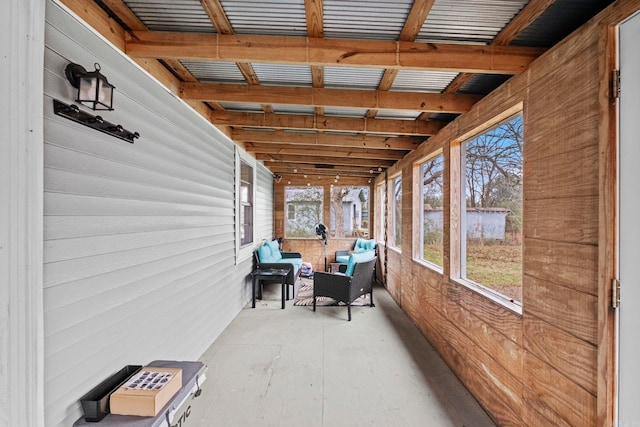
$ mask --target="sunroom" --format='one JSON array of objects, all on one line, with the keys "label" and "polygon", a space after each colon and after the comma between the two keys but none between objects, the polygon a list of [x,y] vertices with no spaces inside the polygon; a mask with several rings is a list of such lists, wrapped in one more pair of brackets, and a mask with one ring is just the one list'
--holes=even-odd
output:
[{"label": "sunroom", "polygon": [[[637,149],[640,57],[635,46],[640,36],[640,1],[458,0],[339,1],[335,0],[10,0],[2,17],[3,125],[7,133],[0,147],[0,426],[68,426],[82,415],[77,399],[101,378],[134,360],[198,359],[251,300],[253,253],[263,242],[281,238],[283,250],[297,252],[318,271],[328,270],[336,251],[350,248],[357,238],[375,239],[377,251],[376,279],[497,425],[640,426],[636,331],[640,319],[630,308],[640,297],[633,283],[635,243],[640,234],[636,220]],[[82,103],[83,91],[74,86],[70,64],[97,71],[114,87],[112,105]],[[326,243],[314,232],[319,223],[329,230]]]}]

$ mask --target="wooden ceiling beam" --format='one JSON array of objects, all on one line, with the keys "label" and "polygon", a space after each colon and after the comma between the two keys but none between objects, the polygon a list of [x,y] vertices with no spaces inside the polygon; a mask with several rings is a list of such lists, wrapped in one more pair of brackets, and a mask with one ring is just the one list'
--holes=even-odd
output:
[{"label": "wooden ceiling beam", "polygon": [[242,102],[249,103],[299,105],[319,107],[345,107],[369,109],[410,110],[429,112],[465,113],[482,97],[478,95],[408,92],[398,92],[300,87],[284,86],[256,86],[236,84],[186,82],[182,84],[181,95],[184,100],[192,100],[226,102]]},{"label": "wooden ceiling beam", "polygon": [[346,167],[337,165],[333,168],[328,168],[316,167],[315,165],[303,164],[294,169],[298,172],[293,172],[293,168],[289,164],[279,163],[271,163],[269,168],[273,173],[277,173],[283,175],[294,175],[298,174],[302,175],[307,174],[334,176],[350,176],[375,177],[379,172],[368,167]]},{"label": "wooden ceiling beam", "polygon": [[200,0],[201,5],[209,17],[210,21],[212,22],[215,27],[217,32],[221,34],[233,34],[234,32],[232,26],[229,21],[227,16],[219,0]]},{"label": "wooden ceiling beam", "polygon": [[324,34],[323,30],[324,16],[323,12],[324,4],[323,0],[305,0],[305,9],[307,32],[307,37],[318,38],[322,38]]},{"label": "wooden ceiling beam", "polygon": [[305,156],[312,152],[316,155],[331,157],[348,157],[352,159],[357,163],[358,159],[401,160],[407,153],[407,151],[389,150],[372,150],[349,147],[326,147],[319,149],[318,147],[301,145],[285,145],[265,143],[244,143],[244,149],[250,153],[255,153]]},{"label": "wooden ceiling beam", "polygon": [[213,124],[229,126],[262,127],[276,129],[290,129],[351,132],[414,136],[431,136],[437,134],[444,126],[445,122],[432,121],[428,122],[424,121],[408,120],[384,119],[355,118],[315,115],[250,113],[243,112],[213,111],[209,114],[209,119]]},{"label": "wooden ceiling beam", "polygon": [[234,35],[168,32],[134,31],[126,44],[126,53],[133,57],[185,59],[207,61],[260,62],[303,65],[360,67],[485,73],[490,74],[517,74],[525,70],[531,62],[543,53],[545,49],[527,47],[424,43],[397,41],[362,40],[254,35]]},{"label": "wooden ceiling beam", "polygon": [[405,41],[414,41],[421,29],[435,1],[436,0],[414,0],[409,14],[406,20],[398,40]]},{"label": "wooden ceiling beam", "polygon": [[138,18],[124,2],[123,0],[102,0],[102,3],[110,10],[127,26],[129,30],[138,31],[147,31],[148,29],[144,23]]},{"label": "wooden ceiling beam", "polygon": [[333,177],[329,176],[317,175],[316,176],[310,175],[306,178],[294,175],[293,176],[283,175],[283,179],[275,185],[307,186],[325,185],[348,186],[367,186],[371,185],[369,181],[370,178],[362,177],[349,177],[341,178],[336,184]]},{"label": "wooden ceiling beam", "polygon": [[356,166],[374,168],[381,167],[388,168],[397,162],[394,160],[362,159],[352,159],[344,157],[334,157],[311,155],[304,156],[294,155],[281,155],[262,153],[256,153],[255,156],[257,160],[264,161],[265,166],[269,167],[270,164],[279,162],[284,163],[315,164],[331,164],[349,166]]},{"label": "wooden ceiling beam", "polygon": [[297,132],[273,131],[255,131],[251,130],[233,129],[230,137],[236,142],[249,143],[261,143],[284,144],[312,146],[319,147],[337,147],[364,148],[382,150],[413,150],[426,138],[422,137],[392,137],[360,135],[350,135],[319,133]]},{"label": "wooden ceiling beam", "polygon": [[[436,0],[414,0],[411,8],[399,37],[399,41],[409,42],[413,42],[419,33],[435,1]],[[377,90],[390,90],[397,76],[399,70],[395,69],[386,69]],[[374,118],[378,112],[377,110],[370,110],[366,113],[368,118]]]},{"label": "wooden ceiling beam", "polygon": [[341,174],[351,171],[358,172],[365,172],[373,175],[383,172],[382,168],[367,166],[357,166],[336,164],[330,163],[326,164],[320,163],[313,164],[290,162],[288,163],[269,163],[273,168],[286,173],[304,173],[304,170],[321,170],[330,172],[334,174],[338,173]]},{"label": "wooden ceiling beam", "polygon": [[498,34],[491,43],[493,45],[507,45],[512,41],[544,13],[556,0],[530,0],[527,4]]}]

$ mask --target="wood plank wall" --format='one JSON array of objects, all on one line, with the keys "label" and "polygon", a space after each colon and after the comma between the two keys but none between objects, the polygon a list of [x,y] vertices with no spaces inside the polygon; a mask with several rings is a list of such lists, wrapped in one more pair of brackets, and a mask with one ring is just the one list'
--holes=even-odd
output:
[{"label": "wood plank wall", "polygon": [[[615,270],[610,248],[614,227],[603,223],[603,215],[611,219],[611,196],[602,192],[612,180],[611,167],[602,163],[610,160],[615,139],[611,138],[608,95],[609,63],[611,41],[602,39],[613,32],[607,29],[640,9],[640,1],[618,1],[535,62],[527,72],[514,77],[388,171],[390,176],[399,171],[403,173],[403,251],[387,250],[387,289],[497,423],[502,426],[610,426],[613,422],[612,340],[610,336],[612,317],[607,305],[610,276]],[[524,212],[523,313],[519,314],[494,302],[451,279],[457,270],[455,263],[460,255],[449,249],[457,240],[452,234],[457,192],[445,182],[445,205],[453,208],[445,212],[445,258],[444,275],[412,260],[412,220],[413,162],[442,149],[447,174],[459,173],[457,165],[451,160],[461,139],[516,105],[522,105],[524,125]],[[282,196],[276,195],[276,218],[282,218]],[[378,222],[380,209],[372,207]],[[290,248],[296,250],[299,246],[293,241]],[[601,154],[603,147],[609,157]]]},{"label": "wood plank wall", "polygon": [[[397,165],[405,177],[411,176],[413,160],[442,148],[445,155],[445,166],[451,173],[450,154],[462,137],[518,103],[522,103],[525,135],[524,156],[524,274],[522,315],[502,307],[452,280],[447,265],[443,276],[411,260],[410,221],[403,221],[405,239],[401,258],[389,256],[389,278],[401,277],[400,286],[394,281],[388,284],[391,293],[499,425],[561,425],[582,426],[611,425],[610,409],[598,414],[598,396],[611,393],[599,386],[598,357],[598,336],[603,324],[611,320],[598,315],[598,299],[608,282],[599,278],[599,270],[605,268],[599,255],[600,200],[607,196],[600,193],[602,126],[608,126],[603,117],[607,79],[603,77],[601,56],[606,55],[600,24],[613,25],[640,8],[639,3],[618,2],[534,63],[528,72],[513,78],[426,144]],[[404,218],[411,218],[411,186],[404,184]],[[457,254],[449,252],[444,259],[455,259]],[[610,396],[599,396],[611,407]],[[450,224],[449,211],[444,220]],[[604,141],[604,146],[616,143]]]},{"label": "wood plank wall", "polygon": [[[250,275],[252,259],[235,261],[234,143],[55,4],[47,2],[44,84],[44,157],[44,226],[45,422],[47,426],[69,426],[82,415],[78,399],[110,374],[129,364],[144,364],[156,359],[197,360],[251,298]],[[102,113],[103,117],[142,135],[133,145],[52,114],[52,98],[73,104],[74,92],[63,73],[68,62],[75,62],[89,68],[98,61],[104,73],[116,87],[114,99],[115,111]],[[257,215],[255,227],[257,239],[273,234],[273,176],[263,165],[257,165]]]}]

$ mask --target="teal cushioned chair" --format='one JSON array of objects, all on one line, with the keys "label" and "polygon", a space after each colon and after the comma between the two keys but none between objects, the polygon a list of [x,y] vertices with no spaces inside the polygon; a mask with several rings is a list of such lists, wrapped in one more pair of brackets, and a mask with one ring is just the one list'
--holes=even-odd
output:
[{"label": "teal cushioned chair", "polygon": [[377,257],[369,252],[366,253],[351,254],[347,262],[347,267],[345,273],[336,273],[314,272],[314,281],[313,310],[316,311],[316,298],[322,296],[330,297],[347,305],[348,313],[348,320],[351,321],[351,303],[359,297],[368,293],[370,294],[370,306],[374,308],[372,286],[374,275],[374,269]]},{"label": "teal cushioned chair", "polygon": [[342,250],[336,251],[335,256],[336,262],[346,264],[348,263],[349,255],[353,253],[363,253],[370,252],[373,256],[377,256],[377,244],[375,239],[369,239],[357,238],[351,250]]}]

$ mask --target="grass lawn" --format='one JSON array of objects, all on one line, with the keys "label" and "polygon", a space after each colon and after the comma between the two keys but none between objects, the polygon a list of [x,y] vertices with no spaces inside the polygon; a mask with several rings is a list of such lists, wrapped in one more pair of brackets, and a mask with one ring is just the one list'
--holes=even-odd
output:
[{"label": "grass lawn", "polygon": [[[493,289],[517,300],[521,300],[522,272],[522,245],[502,245],[496,244],[488,245],[468,244],[467,249],[467,266],[466,277],[471,280],[484,286]],[[427,245],[424,252],[426,260],[442,266],[443,260],[442,247],[438,245]]]}]

